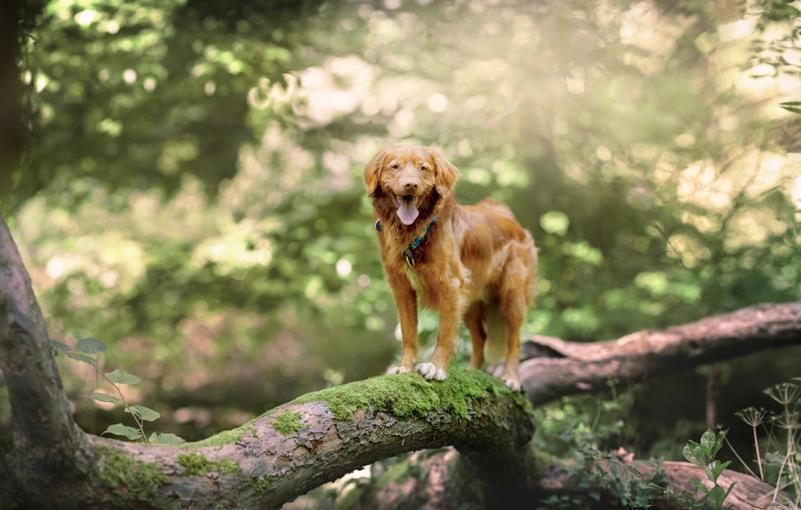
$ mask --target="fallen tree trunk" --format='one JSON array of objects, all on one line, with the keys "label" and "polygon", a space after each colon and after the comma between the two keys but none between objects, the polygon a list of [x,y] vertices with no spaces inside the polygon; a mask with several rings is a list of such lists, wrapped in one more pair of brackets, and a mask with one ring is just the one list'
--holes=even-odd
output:
[{"label": "fallen tree trunk", "polygon": [[[348,496],[352,502],[349,508],[369,510],[397,510],[402,508],[439,509],[456,509],[474,506],[482,504],[470,490],[465,490],[459,466],[459,454],[451,447],[444,451],[429,455],[413,454],[393,476],[383,476],[378,484],[362,488],[360,494]],[[519,508],[537,508],[536,503],[549,497],[596,493],[606,496],[594,506],[583,506],[584,510],[620,508],[619,495],[610,490],[609,477],[613,476],[607,463],[599,462],[584,467],[583,476],[575,476],[562,466],[552,466],[539,471],[530,471],[526,486],[527,490]],[[728,510],[793,510],[797,508],[791,500],[779,493],[774,500],[774,487],[746,474],[726,470],[717,481],[725,489],[734,483],[734,489],[725,502]],[[692,481],[698,479],[707,489],[712,486],[702,468],[686,462],[663,461],[657,464],[664,484],[676,497],[687,491],[696,500],[702,496]],[[642,461],[630,461],[624,464],[630,476],[649,482],[654,474],[654,463]],[[675,497],[669,499],[657,493],[651,502],[651,507],[669,510],[686,510],[687,503]],[[593,498],[586,498],[585,505],[593,505]],[[409,471],[423,474],[419,476],[408,476]],[[597,474],[607,474],[606,479]],[[587,476],[591,472],[597,476]],[[624,481],[621,485],[628,487]]]},{"label": "fallen tree trunk", "polygon": [[[476,370],[452,371],[446,382],[429,382],[414,374],[379,377],[306,395],[274,410],[241,427],[197,443],[177,447],[129,443],[85,435],[73,422],[52,354],[49,339],[26,272],[5,222],[0,221],[0,364],[10,395],[14,433],[0,442],[0,492],[7,496],[4,505],[70,508],[93,506],[124,508],[273,508],[324,482],[333,480],[357,467],[404,452],[453,444],[464,453],[467,468],[489,487],[483,494],[509,500],[525,493],[534,475],[525,446],[534,428],[524,395],[510,392],[498,381]],[[522,367],[528,397],[538,403],[561,394],[592,389],[608,378],[633,380],[765,348],[801,343],[801,304],[758,306],[662,332],[642,332],[608,344],[575,345],[553,339],[538,339],[558,358],[525,360]]]},{"label": "fallen tree trunk", "polygon": [[523,361],[520,367],[521,380],[527,396],[534,403],[543,403],[568,394],[607,389],[607,381],[636,382],[702,365],[772,348],[801,344],[801,303],[755,305],[731,313],[712,316],[698,321],[657,331],[647,330],[633,333],[613,341],[584,343],[568,342],[554,337],[532,336],[523,347]]}]

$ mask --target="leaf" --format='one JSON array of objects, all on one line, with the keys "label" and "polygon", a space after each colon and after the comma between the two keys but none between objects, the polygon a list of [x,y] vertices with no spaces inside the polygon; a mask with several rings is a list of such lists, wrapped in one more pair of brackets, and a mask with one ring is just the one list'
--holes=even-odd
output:
[{"label": "leaf", "polygon": [[714,450],[715,445],[716,441],[716,434],[711,430],[706,430],[702,435],[700,440],[700,444],[703,448],[705,453],[711,457]]},{"label": "leaf", "polygon": [[732,492],[736,483],[737,482],[732,482],[726,491],[726,498]]},{"label": "leaf", "polygon": [[51,346],[55,352],[60,353],[66,353],[70,351],[71,347],[68,345],[62,342],[55,340],[51,339]]},{"label": "leaf", "polygon": [[155,421],[160,417],[160,413],[156,411],[145,406],[139,405],[134,405],[126,408],[125,411],[135,415],[143,420],[148,421]]},{"label": "leaf", "polygon": [[141,378],[132,374],[131,374],[119,369],[114,370],[105,374],[107,378],[111,381],[115,383],[132,385],[137,384],[141,382]]},{"label": "leaf", "polygon": [[136,440],[142,437],[140,432],[138,429],[124,425],[120,423],[118,423],[109,426],[102,434],[111,434],[123,437],[125,437],[130,440]]},{"label": "leaf", "polygon": [[682,453],[685,459],[694,464],[702,467],[706,464],[704,455],[702,447],[697,443],[693,441],[688,441],[687,445],[683,449]]},{"label": "leaf", "polygon": [[95,392],[88,397],[92,399],[101,402],[108,402],[116,404],[122,402],[119,398],[113,395],[102,393]]},{"label": "leaf", "polygon": [[710,477],[714,483],[716,482],[721,473],[731,464],[731,461],[722,462],[715,460],[710,466]]},{"label": "leaf", "polygon": [[96,366],[96,362],[95,358],[87,354],[82,353],[78,352],[65,352],[64,355],[72,359],[86,363],[93,366]]},{"label": "leaf", "polygon": [[99,340],[92,338],[82,338],[77,341],[76,350],[87,353],[96,353],[105,351],[107,347],[105,343]]},{"label": "leaf", "polygon": [[171,433],[163,433],[153,432],[149,439],[150,442],[155,444],[178,445],[186,442],[183,438]]},{"label": "leaf", "polygon": [[692,484],[696,489],[704,494],[708,494],[710,490],[697,479],[691,479]]},{"label": "leaf", "polygon": [[786,110],[796,114],[801,114],[801,108],[793,106],[789,106],[782,104],[780,104],[781,107]]},{"label": "leaf", "polygon": [[716,485],[707,494],[708,498],[712,500],[714,508],[722,508],[723,501],[726,497],[726,493],[722,487]]}]

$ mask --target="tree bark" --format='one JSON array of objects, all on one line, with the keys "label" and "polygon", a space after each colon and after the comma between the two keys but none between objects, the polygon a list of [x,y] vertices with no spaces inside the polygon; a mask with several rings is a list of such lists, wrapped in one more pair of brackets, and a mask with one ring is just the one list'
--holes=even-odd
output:
[{"label": "tree bark", "polygon": [[630,334],[614,341],[583,343],[575,343],[548,336],[532,336],[524,347],[520,373],[525,392],[533,403],[543,403],[568,394],[606,389],[608,381],[635,382],[762,350],[801,344],[801,303],[781,304],[761,304],[741,309],[731,313],[712,316],[698,321],[657,331],[646,330]]},{"label": "tree bark", "polygon": [[[525,446],[534,430],[528,402],[520,393],[511,393],[501,382],[475,370],[451,371],[445,382],[429,382],[414,374],[377,377],[303,396],[235,429],[194,444],[177,447],[124,442],[86,435],[72,421],[42,316],[7,225],[0,219],[0,364],[11,399],[14,431],[10,447],[0,447],[0,470],[4,475],[0,483],[4,506],[61,508],[274,508],[326,481],[333,480],[358,467],[405,452],[454,444],[464,455],[460,466],[484,483],[486,499],[496,505],[525,494],[536,475]],[[609,377],[631,381],[767,348],[801,343],[801,304],[757,306],[662,331],[636,333],[610,343],[576,344],[539,336],[534,344],[558,357],[529,359],[521,365],[527,397],[537,403],[565,394],[600,387]],[[743,501],[754,499],[745,493]]]}]

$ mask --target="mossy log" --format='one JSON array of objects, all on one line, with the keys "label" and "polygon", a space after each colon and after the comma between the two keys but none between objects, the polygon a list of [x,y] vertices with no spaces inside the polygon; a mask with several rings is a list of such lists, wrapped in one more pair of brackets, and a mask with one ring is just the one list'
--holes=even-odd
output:
[{"label": "mossy log", "polygon": [[[0,438],[0,508],[271,508],[361,466],[405,452],[452,445],[463,453],[461,467],[491,490],[484,495],[508,500],[524,493],[536,476],[524,447],[534,429],[528,401],[523,394],[510,392],[501,382],[477,370],[451,371],[445,382],[429,382],[414,374],[378,377],[305,395],[240,427],[199,442],[178,447],[128,443],[87,435],[72,420],[44,322],[27,275],[6,223],[0,220],[0,365],[11,400],[13,435]],[[801,304],[759,306],[663,332],[644,332],[607,344],[574,345],[554,339],[540,339],[538,345],[555,357],[527,359],[522,366],[528,399],[538,403],[562,394],[595,389],[605,378],[638,379],[766,348],[801,343]]]}]

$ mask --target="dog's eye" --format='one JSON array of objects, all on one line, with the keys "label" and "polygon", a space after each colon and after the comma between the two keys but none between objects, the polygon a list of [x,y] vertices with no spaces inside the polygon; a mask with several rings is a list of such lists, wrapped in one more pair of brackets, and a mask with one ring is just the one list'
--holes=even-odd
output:
[{"label": "dog's eye", "polygon": [[426,171],[430,169],[430,166],[426,164],[424,164],[420,166],[420,170],[422,171]]},{"label": "dog's eye", "polygon": [[395,170],[399,169],[399,165],[396,163],[391,165],[391,169]]}]

